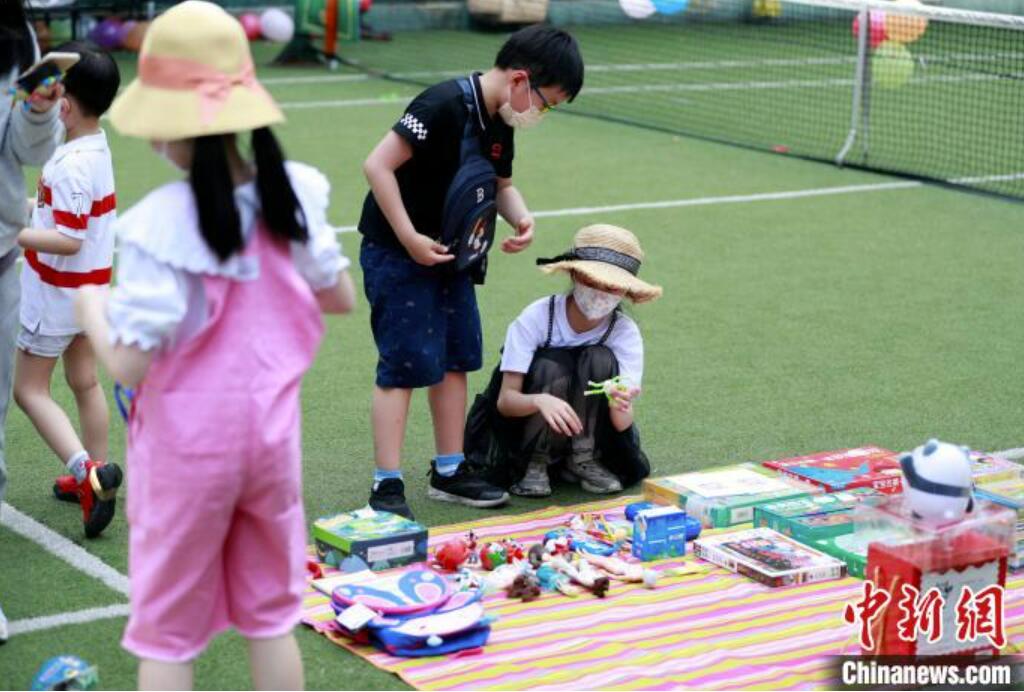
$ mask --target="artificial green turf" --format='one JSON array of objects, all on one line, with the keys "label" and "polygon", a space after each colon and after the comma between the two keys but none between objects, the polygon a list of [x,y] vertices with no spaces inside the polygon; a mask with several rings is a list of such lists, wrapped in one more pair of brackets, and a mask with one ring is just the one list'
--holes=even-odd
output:
[{"label": "artificial green turf", "polygon": [[[1019,360],[1024,328],[1019,316],[1024,279],[1019,267],[1024,206],[931,187],[860,194],[539,219],[536,243],[520,257],[495,255],[487,284],[478,292],[484,324],[485,370],[471,377],[471,391],[479,391],[494,364],[507,323],[531,300],[567,286],[563,279],[541,277],[532,260],[565,250],[578,226],[593,222],[613,222],[636,231],[648,253],[642,276],[665,287],[664,299],[631,309],[645,335],[647,372],[636,415],[656,474],[871,443],[904,450],[933,435],[989,451],[1022,445],[1020,396],[1024,382]],[[885,177],[555,113],[542,127],[517,136],[516,182],[535,211],[888,182]],[[309,518],[358,507],[366,501],[373,464],[369,412],[375,357],[363,298],[354,315],[328,318],[328,333],[304,390],[305,501]],[[355,225],[366,189],[359,163],[403,109],[399,104],[288,110],[289,123],[278,131],[290,156],[322,168],[333,184],[332,222],[342,226]],[[7,501],[125,572],[127,530],[121,513],[100,540],[84,542],[75,508],[52,500],[49,484],[60,468],[21,412],[13,409],[7,425],[11,483]],[[24,687],[43,659],[73,651],[99,663],[105,687],[132,687],[135,662],[117,647],[123,618],[16,637],[0,651],[0,687]],[[54,613],[54,592],[76,580],[61,563],[0,530],[0,602],[14,619]],[[476,510],[426,501],[426,467],[434,445],[423,394],[416,394],[405,449],[408,495],[418,518],[432,526],[482,515]],[[308,632],[300,633],[310,688],[399,688],[400,683]],[[119,138],[109,127],[122,209],[175,173],[140,142]],[[411,95],[415,89],[381,80],[271,85],[271,91],[285,103]],[[197,684],[205,689],[248,686],[243,643],[233,636],[219,639],[199,662]],[[548,502],[513,498],[507,513],[581,501],[585,494],[561,488]],[[69,609],[111,604],[122,599],[90,583]],[[114,415],[112,458],[123,459],[123,428]],[[350,257],[358,256],[358,235],[341,236]],[[59,402],[71,402],[58,374],[54,387]],[[317,75],[317,70],[266,73]]]},{"label": "artificial green turf", "polygon": [[[125,600],[122,595],[110,589],[99,581],[87,576],[58,558],[40,549],[38,545],[14,533],[5,527],[0,527],[0,554],[17,558],[0,560],[0,581],[3,597],[0,603],[6,616],[12,620],[59,614],[79,609],[108,606]],[[0,648],[0,660],[9,652]]]}]

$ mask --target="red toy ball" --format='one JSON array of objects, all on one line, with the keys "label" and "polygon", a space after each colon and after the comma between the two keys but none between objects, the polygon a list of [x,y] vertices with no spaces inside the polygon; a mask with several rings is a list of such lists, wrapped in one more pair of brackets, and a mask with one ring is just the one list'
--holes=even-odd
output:
[{"label": "red toy ball", "polygon": [[260,22],[260,16],[254,13],[243,13],[238,19],[244,30],[247,38],[251,41],[259,39],[261,35]]},{"label": "red toy ball", "polygon": [[469,556],[469,549],[464,540],[460,539],[454,539],[447,542],[435,551],[434,558],[437,566],[446,571],[452,572],[457,571]]}]

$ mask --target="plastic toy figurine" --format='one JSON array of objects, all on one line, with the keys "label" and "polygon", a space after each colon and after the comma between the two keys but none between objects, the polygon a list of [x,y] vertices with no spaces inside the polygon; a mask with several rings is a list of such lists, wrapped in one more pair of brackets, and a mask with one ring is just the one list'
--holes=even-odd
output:
[{"label": "plastic toy figurine", "polygon": [[915,516],[928,520],[946,522],[958,521],[973,509],[971,461],[968,449],[933,439],[908,454],[902,455],[900,462],[904,477],[904,488],[908,505]]},{"label": "plastic toy figurine", "polygon": [[520,562],[526,559],[526,553],[522,545],[516,541],[511,539],[505,539],[500,543],[504,549],[506,557],[506,561],[509,563]]},{"label": "plastic toy figurine", "polygon": [[620,375],[600,382],[588,381],[588,388],[584,393],[585,396],[598,395],[604,394],[607,398],[610,404],[613,402],[613,392],[618,391],[623,393],[627,392],[632,388],[627,378]]},{"label": "plastic toy figurine", "polygon": [[480,548],[478,555],[480,564],[486,570],[493,570],[502,565],[506,564],[507,560],[506,550],[503,544],[489,542],[483,544]]},{"label": "plastic toy figurine", "polygon": [[642,583],[648,588],[654,588],[659,576],[656,570],[645,568],[642,564],[628,563],[618,558],[581,553],[580,557],[588,563],[602,570],[613,578],[625,582]]},{"label": "plastic toy figurine", "polygon": [[608,577],[597,573],[588,563],[581,561],[574,564],[569,562],[566,556],[554,556],[549,559],[548,564],[575,582],[586,588],[600,598],[604,598],[610,585],[610,581]]},{"label": "plastic toy figurine", "polygon": [[521,572],[514,580],[512,584],[505,590],[509,598],[518,598],[525,602],[529,602],[538,599],[541,594],[540,580],[534,574],[527,572]]},{"label": "plastic toy figurine", "polygon": [[536,574],[539,581],[542,587],[549,590],[559,591],[565,595],[572,597],[576,597],[582,593],[582,589],[572,584],[570,578],[557,570],[551,564],[543,564],[537,569]]},{"label": "plastic toy figurine", "polygon": [[466,563],[471,553],[468,542],[462,538],[456,538],[448,541],[441,546],[435,551],[434,558],[435,565],[444,571],[449,572],[454,572],[460,569],[464,563]]}]

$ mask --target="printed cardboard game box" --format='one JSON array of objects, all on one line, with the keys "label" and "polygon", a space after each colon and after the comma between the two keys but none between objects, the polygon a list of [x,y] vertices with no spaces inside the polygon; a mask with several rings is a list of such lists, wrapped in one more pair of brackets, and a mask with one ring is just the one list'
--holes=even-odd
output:
[{"label": "printed cardboard game box", "polygon": [[1010,554],[1009,563],[1010,569],[1019,570],[1024,564],[1024,478],[1012,478],[1008,480],[1002,480],[980,484],[974,492],[977,499],[994,503],[1008,508],[1017,513],[1014,550]]},{"label": "printed cardboard game box", "polygon": [[753,579],[772,587],[787,586],[842,578],[846,572],[846,565],[841,561],[797,542],[775,531],[765,528],[756,528],[697,539],[694,543],[694,554],[702,559]]},{"label": "printed cardboard game box", "polygon": [[748,463],[703,471],[645,480],[642,486],[645,498],[658,504],[679,506],[690,516],[698,519],[707,527],[726,527],[752,521],[755,505],[772,501],[822,494],[822,488],[785,477],[757,465]]},{"label": "printed cardboard game box", "polygon": [[753,519],[754,527],[767,527],[807,544],[820,539],[829,538],[853,532],[853,510],[861,502],[881,502],[887,495],[871,488],[855,488],[846,491],[773,502],[755,506]]},{"label": "printed cardboard game box", "polygon": [[976,484],[983,485],[993,482],[1019,480],[1024,476],[1024,467],[1010,460],[971,450],[970,455],[972,462],[972,476]]},{"label": "printed cardboard game box", "polygon": [[899,465],[898,455],[893,451],[874,446],[858,447],[764,462],[764,466],[801,480],[821,486],[828,492],[833,492],[862,487],[869,487],[884,493],[893,494],[902,492],[902,476]]},{"label": "printed cardboard game box", "polygon": [[375,571],[426,560],[428,532],[422,525],[397,515],[386,512],[377,512],[369,508],[318,519],[313,525],[312,533],[320,560],[337,567],[347,556],[355,556],[360,558]]}]

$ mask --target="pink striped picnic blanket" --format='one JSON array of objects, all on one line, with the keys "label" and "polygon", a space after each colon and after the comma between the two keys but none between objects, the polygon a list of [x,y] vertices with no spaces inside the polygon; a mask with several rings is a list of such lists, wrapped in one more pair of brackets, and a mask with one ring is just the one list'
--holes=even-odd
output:
[{"label": "pink striped picnic blanket", "polygon": [[[324,631],[325,636],[376,666],[393,673],[413,687],[424,690],[627,689],[828,689],[835,686],[827,656],[858,653],[854,627],[841,619],[844,604],[861,596],[861,581],[852,578],[775,590],[725,570],[710,567],[696,575],[662,578],[652,591],[639,585],[615,583],[605,600],[588,595],[572,598],[547,592],[537,601],[522,603],[495,593],[486,600],[487,613],[499,616],[482,654],[402,660]],[[601,512],[620,517],[624,504],[639,498],[618,499],[569,507],[554,507],[516,516],[499,516],[431,529],[431,546],[472,529],[480,539],[507,537],[530,543],[580,512]],[[1006,594],[1006,629],[1011,648],[1017,649],[1024,640],[1024,574],[1012,573]],[[311,588],[307,594],[305,622],[317,630],[334,616],[327,598]],[[682,559],[651,563],[657,569],[697,562],[689,553]]]}]

